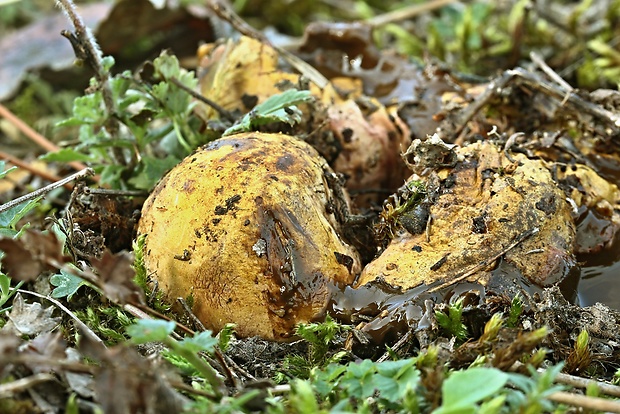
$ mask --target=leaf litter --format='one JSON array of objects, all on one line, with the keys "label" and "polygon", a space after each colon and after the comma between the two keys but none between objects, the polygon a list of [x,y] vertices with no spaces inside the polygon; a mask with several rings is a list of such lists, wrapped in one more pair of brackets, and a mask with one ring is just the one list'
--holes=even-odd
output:
[{"label": "leaf litter", "polygon": [[[602,168],[603,162],[617,163],[613,153],[600,152],[615,133],[613,118],[599,108],[583,114],[578,108],[590,107],[590,97],[572,96],[566,112],[559,96],[545,97],[538,78],[525,76],[526,82],[501,86],[503,96],[485,96],[481,89],[449,74],[416,69],[416,76],[438,80],[440,87],[430,89],[438,109],[428,108],[416,102],[399,102],[391,111],[384,106],[399,101],[393,97],[381,102],[364,97],[359,83],[333,80],[334,90],[318,97],[319,106],[313,108],[323,119],[317,124],[326,129],[318,148],[343,147],[349,135],[337,120],[345,111],[338,109],[335,115],[321,106],[341,100],[355,110],[354,120],[365,119],[371,129],[375,121],[369,116],[377,112],[387,114],[388,127],[380,132],[409,129],[415,138],[423,139],[437,127],[445,142],[459,144],[462,159],[447,165],[426,165],[416,173],[420,179],[432,181],[433,175],[454,174],[452,179],[443,178],[445,187],[431,204],[437,208],[443,197],[454,196],[460,185],[457,170],[468,165],[466,151],[473,151],[481,137],[496,139],[497,145],[493,150],[483,149],[473,157],[503,157],[498,167],[490,168],[493,174],[507,176],[504,188],[529,194],[530,190],[513,178],[519,167],[527,167],[534,156],[543,160],[537,167],[545,176],[544,182],[554,182],[572,202],[563,221],[576,236],[574,243],[570,237],[563,238],[557,251],[560,258],[579,252],[605,251],[614,241],[617,227],[617,187],[609,182],[613,177]],[[68,386],[40,392],[35,400],[40,407],[46,406],[39,396],[52,397],[58,389],[70,389],[82,396],[90,396],[88,389],[94,390],[95,399],[106,412],[176,412],[188,401],[173,389],[181,381],[162,366],[158,357],[147,359],[126,344],[108,348],[84,335],[77,347],[79,353],[99,363],[95,366],[76,361],[75,352],[58,334],[51,334],[61,318],[52,316],[54,307],[44,308],[38,303],[26,304],[20,294],[14,297],[7,323],[0,336],[2,359],[25,365],[32,375],[49,370],[64,374]],[[341,335],[340,341],[349,340],[348,350],[356,355],[382,354],[385,343],[394,345],[394,352],[401,353],[438,344],[451,352],[440,357],[441,361],[449,360],[454,366],[467,365],[489,344],[483,341],[458,347],[441,337],[433,310],[442,306],[424,300],[424,295],[405,296],[420,284],[414,281],[410,287],[387,279],[384,269],[391,271],[396,269],[388,263],[363,289],[373,292],[373,297],[362,306],[338,303],[333,306],[342,320],[361,321],[354,331]],[[592,356],[608,370],[618,354],[618,313],[602,305],[583,309],[568,302],[556,288],[524,292],[528,295],[527,309],[520,323],[521,328],[547,326],[552,332],[546,337],[525,337],[515,330],[503,329],[493,341],[494,366],[506,368],[541,344],[550,348],[556,361],[567,359],[580,331],[586,330],[598,341]],[[3,270],[16,280],[33,281],[41,275],[63,270],[71,258],[63,254],[63,245],[53,235],[29,230],[19,239],[5,238],[1,240]],[[87,258],[89,266],[71,270],[100,289],[104,297],[118,304],[140,305],[145,302],[143,291],[133,283],[133,259],[125,252],[115,253],[107,251]],[[508,311],[509,303],[506,290],[493,295],[485,288],[467,292],[473,285],[462,284],[443,297],[428,297],[440,301],[460,296],[465,298],[464,320],[475,333],[496,310]],[[255,358],[241,358],[241,354],[257,344],[264,350],[270,347],[267,360],[296,348],[250,339],[234,341],[230,356],[249,368],[254,367]],[[346,183],[352,192],[367,188],[361,161],[357,167],[341,166],[345,174],[358,179]],[[560,194],[538,199],[535,209],[554,219]],[[458,255],[452,251],[432,258],[431,271],[443,271],[458,267],[449,263]],[[468,218],[477,234],[489,233],[493,212]],[[585,214],[593,214],[604,223],[604,231],[597,233],[579,223]],[[428,242],[429,233],[412,234],[401,227],[394,236],[402,238],[419,237],[408,251]],[[86,371],[94,374],[94,385],[85,381],[78,386],[67,379],[75,372]],[[424,379],[425,389],[439,393],[441,381],[433,383],[439,373],[428,369]],[[305,128],[299,135],[315,133],[316,120],[302,120],[289,128]],[[234,98],[228,109],[246,113],[252,106]],[[399,154],[409,145],[399,145],[386,157],[401,167]],[[282,367],[276,363],[253,373],[268,377]],[[484,259],[467,257],[486,272],[492,265]],[[272,89],[282,78],[273,75],[268,82],[254,82]],[[371,181],[390,192],[397,191],[397,185],[385,185],[381,178]],[[373,200],[357,203],[359,211],[372,210]],[[5,328],[35,337],[26,339],[7,334]],[[525,182],[539,190],[540,182],[526,174]],[[507,251],[500,255],[503,261],[518,263],[520,257],[511,258]],[[336,151],[331,157],[324,151],[335,167],[343,151]],[[376,86],[364,84],[364,92],[376,96]],[[523,94],[538,96],[532,109]],[[64,404],[49,397],[48,405],[60,409]],[[537,253],[537,246],[524,246],[516,237],[521,249]],[[573,140],[574,129],[590,140]],[[608,110],[618,110],[613,100],[605,100]],[[519,131],[530,135],[530,139],[513,138]],[[283,76],[287,82],[300,83],[300,78]],[[403,113],[402,126],[398,126],[395,117]],[[430,117],[432,122],[422,125],[415,122]],[[499,104],[501,111],[482,110]],[[404,163],[418,165],[417,160],[406,158]],[[50,364],[29,365],[29,359]],[[441,228],[438,223],[430,223],[435,232]],[[522,229],[538,228],[539,221]],[[515,221],[528,224],[529,216]],[[374,324],[374,330],[365,329],[364,324]],[[370,42],[366,36],[361,45],[367,47]],[[404,344],[401,338],[416,338]],[[115,399],[106,398],[112,390]],[[426,90],[417,92],[426,98]],[[443,205],[455,205],[455,199]],[[403,167],[402,174],[412,173]],[[397,176],[400,184],[406,177]],[[272,96],[271,89],[263,97]]]}]

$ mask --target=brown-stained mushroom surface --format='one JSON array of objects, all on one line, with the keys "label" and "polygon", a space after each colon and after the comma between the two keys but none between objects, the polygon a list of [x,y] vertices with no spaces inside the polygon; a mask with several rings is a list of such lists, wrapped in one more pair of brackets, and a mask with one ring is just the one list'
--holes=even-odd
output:
[{"label": "brown-stained mushroom surface", "polygon": [[478,142],[456,150],[459,160],[453,167],[442,167],[433,171],[424,180],[433,202],[430,205],[428,227],[414,235],[401,228],[379,257],[366,266],[356,285],[361,286],[378,278],[393,286],[408,289],[424,284],[457,282],[460,278],[485,284],[496,265],[496,260],[503,257],[504,264],[514,268],[531,282],[541,286],[552,285],[563,279],[576,265],[573,253],[575,228],[571,215],[572,208],[563,192],[557,186],[544,162],[539,160],[531,160],[521,154],[512,154],[510,159],[495,145],[489,142]]},{"label": "brown-stained mushroom surface", "polygon": [[228,323],[236,323],[236,333],[243,337],[258,335],[268,339],[285,340],[293,333],[295,324],[323,317],[332,289],[352,283],[361,270],[358,252],[339,238],[340,225],[333,213],[334,198],[324,174],[334,174],[312,147],[298,139],[284,135],[255,133],[247,133],[216,140],[189,156],[165,176],[145,203],[139,225],[139,233],[147,235],[145,260],[149,272],[170,301],[192,295],[194,299],[193,311],[209,329],[218,330]]}]

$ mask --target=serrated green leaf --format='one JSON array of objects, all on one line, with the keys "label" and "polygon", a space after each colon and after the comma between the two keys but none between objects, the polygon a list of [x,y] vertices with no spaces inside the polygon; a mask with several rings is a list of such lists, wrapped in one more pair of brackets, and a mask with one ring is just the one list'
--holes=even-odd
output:
[{"label": "serrated green leaf", "polygon": [[208,352],[212,352],[214,348],[218,343],[218,339],[213,336],[211,331],[207,330],[196,334],[193,338],[185,338],[179,342],[179,345],[189,351],[195,353],[204,351]]},{"label": "serrated green leaf", "polygon": [[180,73],[180,66],[178,60],[176,56],[170,55],[164,52],[152,62],[155,68],[155,70],[165,79],[169,79],[173,77],[178,77]]},{"label": "serrated green leaf", "polygon": [[131,337],[133,343],[140,344],[150,342],[164,342],[170,334],[174,331],[176,324],[174,321],[168,321],[152,319],[142,319],[133,324],[128,326],[126,330],[128,335]]},{"label": "serrated green leaf", "polygon": [[223,134],[223,137],[237,133],[249,131],[259,126],[277,122],[284,122],[292,125],[300,121],[302,113],[295,105],[305,102],[311,101],[313,98],[310,91],[305,90],[301,91],[294,89],[290,89],[282,93],[271,96],[248,113],[236,124],[226,130]]},{"label": "serrated green leaf", "polygon": [[100,91],[95,93],[76,98],[74,101],[73,110],[73,117],[66,121],[62,121],[56,125],[61,126],[76,125],[76,121],[80,124],[101,124],[105,119],[105,112],[103,108],[103,102]]},{"label": "serrated green leaf", "polygon": [[[61,269],[59,274],[52,275],[50,278],[50,282],[55,288],[50,295],[54,298],[62,298],[67,297],[69,301],[78,290],[82,286],[90,284],[85,280],[74,274],[64,269]],[[78,270],[78,268],[70,264],[68,266]]]}]

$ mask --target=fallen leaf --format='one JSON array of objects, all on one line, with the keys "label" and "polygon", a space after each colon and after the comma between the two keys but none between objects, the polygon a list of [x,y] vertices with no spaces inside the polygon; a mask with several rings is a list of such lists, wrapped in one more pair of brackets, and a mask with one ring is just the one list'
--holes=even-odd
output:
[{"label": "fallen leaf", "polygon": [[60,266],[64,263],[71,261],[69,257],[62,254],[62,244],[53,233],[45,233],[34,230],[27,230],[22,236],[17,239],[9,238],[0,238],[0,250],[5,253],[0,262],[2,266],[3,271],[9,275],[13,280],[20,281],[32,281],[38,278],[43,271],[54,270],[56,265]]},{"label": "fallen leaf", "polygon": [[54,309],[53,307],[43,308],[41,304],[37,302],[33,303],[26,303],[20,293],[14,296],[12,309],[8,317],[8,322],[2,329],[3,331],[14,332],[18,335],[26,335],[33,336],[52,331],[61,322],[61,318],[52,316]]},{"label": "fallen leaf", "polygon": [[[197,5],[187,9],[168,5],[164,8],[158,10],[147,0],[122,0],[114,3],[104,2],[87,5],[80,5],[79,12],[87,27],[92,30],[104,54],[114,56],[119,66],[132,65],[149,57],[154,52],[170,48],[178,56],[193,56],[200,42],[214,40],[213,29],[205,8]],[[72,70],[75,54],[68,40],[59,34],[61,30],[74,30],[66,15],[59,13],[39,20],[7,36],[0,40],[0,54],[2,61],[0,68],[0,100],[5,100],[15,93],[28,72],[50,68],[53,72],[55,85],[66,82],[73,88],[77,87],[76,79],[83,75],[85,83],[92,73],[90,69]],[[146,38],[159,40],[147,48],[142,47]]]},{"label": "fallen leaf", "polygon": [[91,258],[91,265],[95,269],[100,281],[100,286],[103,290],[105,296],[116,303],[122,304],[126,303],[141,304],[145,303],[144,293],[142,289],[136,285],[133,281],[135,274],[133,267],[133,259],[129,253],[123,252],[113,254],[107,249],[101,258]]},{"label": "fallen leaf", "polygon": [[170,386],[171,374],[163,367],[158,365],[151,359],[147,359],[142,356],[134,349],[127,346],[121,345],[108,349],[84,336],[80,342],[79,349],[84,355],[100,362],[101,369],[95,376],[95,382],[94,386],[96,398],[100,404],[103,412],[110,413],[162,413],[181,412],[188,400]]},{"label": "fallen leaf", "polygon": [[[0,56],[2,56],[2,64],[0,68],[0,100],[6,99],[15,92],[26,75],[28,71],[40,69],[48,67],[56,71],[70,67],[75,58],[73,50],[69,42],[60,35],[60,30],[68,30],[71,26],[65,15],[58,13],[58,14],[41,19],[3,38],[0,42]],[[88,27],[94,27],[110,10],[113,5],[106,3],[98,3],[90,5],[84,5],[80,7],[80,14]]]}]

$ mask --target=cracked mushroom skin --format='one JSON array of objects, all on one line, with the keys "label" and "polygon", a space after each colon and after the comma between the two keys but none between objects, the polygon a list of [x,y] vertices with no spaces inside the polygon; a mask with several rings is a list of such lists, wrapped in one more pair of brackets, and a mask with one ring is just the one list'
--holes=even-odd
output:
[{"label": "cracked mushroom skin", "polygon": [[236,332],[240,337],[258,336],[273,340],[287,340],[294,332],[295,324],[321,319],[334,288],[352,283],[362,269],[357,252],[339,237],[340,225],[332,212],[333,194],[324,175],[331,172],[325,161],[311,146],[293,137],[275,134],[246,133],[216,140],[186,158],[162,179],[144,204],[138,230],[140,234],[146,234],[145,261],[148,270],[171,304],[176,298],[194,295],[193,313],[210,329],[218,331],[228,323],[236,323]]},{"label": "cracked mushroom skin", "polygon": [[575,269],[576,263],[573,253],[575,229],[570,206],[564,193],[557,186],[543,161],[529,159],[522,154],[513,154],[514,163],[493,144],[486,142],[473,144],[457,150],[459,160],[453,167],[436,169],[432,174],[438,184],[429,208],[430,226],[415,235],[401,229],[389,243],[381,255],[363,269],[357,287],[378,279],[405,290],[425,284],[445,286],[463,280],[485,284],[489,282],[494,267],[499,259],[537,286],[548,286],[559,282]]}]

